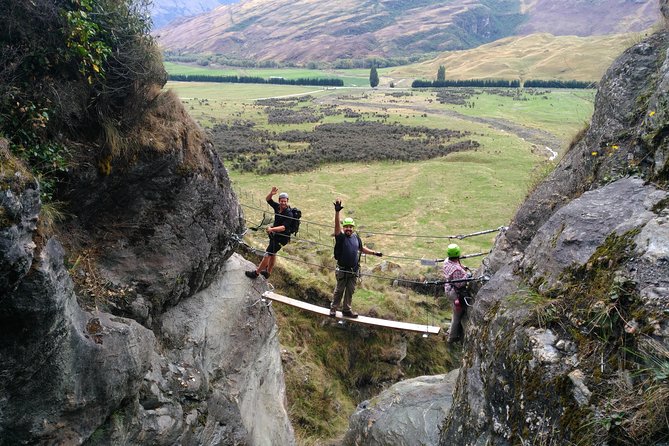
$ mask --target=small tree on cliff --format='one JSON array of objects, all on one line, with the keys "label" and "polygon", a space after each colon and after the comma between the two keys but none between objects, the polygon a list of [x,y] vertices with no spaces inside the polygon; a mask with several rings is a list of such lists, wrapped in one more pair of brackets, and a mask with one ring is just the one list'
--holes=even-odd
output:
[{"label": "small tree on cliff", "polygon": [[370,86],[373,88],[377,87],[379,84],[379,77],[377,72],[376,67],[372,67],[370,71],[370,74],[369,78],[370,82]]},{"label": "small tree on cliff", "polygon": [[445,81],[445,66],[441,65],[440,65],[438,69],[437,76],[437,81]]}]

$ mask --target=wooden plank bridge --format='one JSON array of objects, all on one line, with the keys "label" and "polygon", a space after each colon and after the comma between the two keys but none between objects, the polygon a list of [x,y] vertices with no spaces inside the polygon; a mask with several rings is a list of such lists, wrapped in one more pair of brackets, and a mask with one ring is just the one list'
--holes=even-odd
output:
[{"label": "wooden plank bridge", "polygon": [[[336,318],[352,322],[368,325],[376,326],[426,334],[438,334],[441,328],[437,326],[433,326],[424,324],[418,324],[374,318],[360,315],[356,318],[344,317],[341,312],[337,311]],[[262,294],[263,298],[282,303],[305,310],[329,317],[329,309],[274,293],[275,292],[267,291]]]}]

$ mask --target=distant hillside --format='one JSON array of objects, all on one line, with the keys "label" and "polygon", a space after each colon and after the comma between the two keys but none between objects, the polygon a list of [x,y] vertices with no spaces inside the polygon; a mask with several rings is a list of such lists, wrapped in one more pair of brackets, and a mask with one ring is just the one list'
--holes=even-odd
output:
[{"label": "distant hillside", "polygon": [[646,29],[659,19],[657,0],[571,0],[556,2],[549,0],[465,0],[447,3],[442,0],[372,0],[363,2],[359,0],[243,0],[161,29],[158,40],[164,49],[184,53],[215,53],[237,58],[302,63],[313,61],[331,61],[339,59],[378,57],[404,57],[471,48],[519,33],[549,32],[558,36],[565,33],[584,36],[621,33]]},{"label": "distant hillside", "polygon": [[518,28],[518,34],[523,35],[546,32],[558,36],[574,35],[579,36],[590,36],[642,31],[648,28],[660,19],[660,12],[658,0],[521,0],[523,11],[527,11],[527,20]]},{"label": "distant hillside", "polygon": [[175,20],[187,18],[201,13],[210,11],[219,6],[238,2],[240,0],[198,0],[194,1],[184,0],[152,0],[151,7],[151,15],[153,22],[153,28],[157,29]]},{"label": "distant hillside", "polygon": [[510,37],[469,50],[448,52],[428,61],[396,68],[383,73],[398,86],[409,86],[412,79],[434,80],[440,65],[446,67],[446,79],[526,79],[598,81],[616,57],[639,39],[642,34],[630,33],[622,35],[585,37],[567,36],[553,36],[545,33],[518,37]]}]

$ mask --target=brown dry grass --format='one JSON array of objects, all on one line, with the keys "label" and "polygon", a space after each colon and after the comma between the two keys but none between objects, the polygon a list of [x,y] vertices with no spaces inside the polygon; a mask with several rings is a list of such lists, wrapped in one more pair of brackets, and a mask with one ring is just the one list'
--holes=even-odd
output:
[{"label": "brown dry grass", "polygon": [[526,36],[505,38],[470,50],[447,52],[434,59],[421,63],[397,68],[383,74],[394,79],[435,79],[440,64],[446,67],[446,79],[549,79],[591,81],[598,81],[616,57],[629,46],[637,34],[623,34],[589,37],[565,36],[554,36],[544,33]]},{"label": "brown dry grass", "polygon": [[203,170],[207,172],[211,171],[211,164],[205,152],[206,136],[203,131],[188,114],[177,95],[171,90],[159,92],[137,126],[137,133],[132,136],[133,143],[128,146],[137,150],[148,150],[163,152],[183,150],[183,165],[189,169]]}]

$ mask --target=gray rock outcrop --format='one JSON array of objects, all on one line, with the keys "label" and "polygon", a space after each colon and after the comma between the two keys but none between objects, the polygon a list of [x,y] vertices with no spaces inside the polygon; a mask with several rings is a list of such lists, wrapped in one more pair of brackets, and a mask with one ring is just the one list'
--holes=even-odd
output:
[{"label": "gray rock outcrop", "polygon": [[153,334],[132,320],[113,317],[109,314],[84,312],[79,307],[63,259],[63,250],[56,240],[48,240],[39,250],[34,238],[39,211],[39,197],[37,185],[29,182],[24,190],[8,189],[0,192],[0,203],[3,209],[13,211],[0,230],[0,244],[3,257],[0,286],[0,375],[3,379],[0,385],[0,444],[46,443],[53,444],[81,444],[110,414],[113,409],[138,392],[143,376],[149,368],[149,360],[155,341]]},{"label": "gray rock outcrop", "polygon": [[669,241],[666,223],[669,216],[668,174],[669,124],[669,33],[663,30],[629,49],[614,63],[600,83],[591,124],[543,184],[539,185],[519,210],[507,232],[499,236],[489,259],[491,280],[479,290],[467,323],[465,352],[452,406],[444,424],[439,445],[478,445],[543,444],[601,444],[620,441],[650,444],[667,433],[662,420],[667,400],[651,398],[654,377],[643,373],[656,358],[666,358],[669,351]]},{"label": "gray rock outcrop", "polygon": [[[178,98],[170,91],[159,96],[145,114],[143,126],[176,129],[163,135],[144,136],[149,145],[134,158],[112,160],[107,167],[111,171],[101,174],[98,168],[86,164],[74,172],[70,195],[71,211],[77,217],[72,223],[73,231],[84,231],[82,238],[97,251],[96,273],[112,293],[122,291],[123,298],[115,301],[119,313],[133,318],[147,326],[165,309],[207,287],[236,247],[244,227],[240,209],[230,184],[226,169],[201,130],[185,112]],[[178,110],[165,118],[166,110]]]},{"label": "gray rock outcrop", "polygon": [[[161,152],[150,152],[105,178],[84,172],[74,193],[78,219],[67,239],[73,245],[73,238],[89,235],[86,242],[100,251],[94,270],[94,292],[103,292],[106,299],[94,294],[79,294],[70,274],[79,275],[78,265],[66,266],[65,251],[57,239],[41,226],[39,185],[11,154],[0,146],[0,348],[0,446],[17,444],[294,445],[294,435],[285,407],[285,389],[274,314],[260,299],[264,281],[250,282],[243,274],[249,263],[233,253],[242,224],[239,208],[220,160],[203,141],[198,166],[183,161],[189,155],[184,146]],[[112,294],[119,289],[132,290],[122,295]]]},{"label": "gray rock outcrop", "polygon": [[140,439],[149,444],[170,444],[193,445],[211,444],[250,445],[294,445],[294,436],[285,407],[285,391],[276,323],[272,312],[242,272],[251,265],[238,255],[233,255],[210,286],[162,314],[160,318],[161,329],[157,336],[160,346],[152,356],[151,365],[143,380],[137,396],[116,412],[120,416],[111,418],[97,430],[103,440],[89,443],[114,445],[126,438]]},{"label": "gray rock outcrop", "polygon": [[459,371],[457,369],[443,375],[422,376],[397,383],[372,399],[361,403],[350,418],[348,430],[342,444],[346,446],[401,446],[434,445],[438,444],[440,426],[451,406],[454,387]]}]

